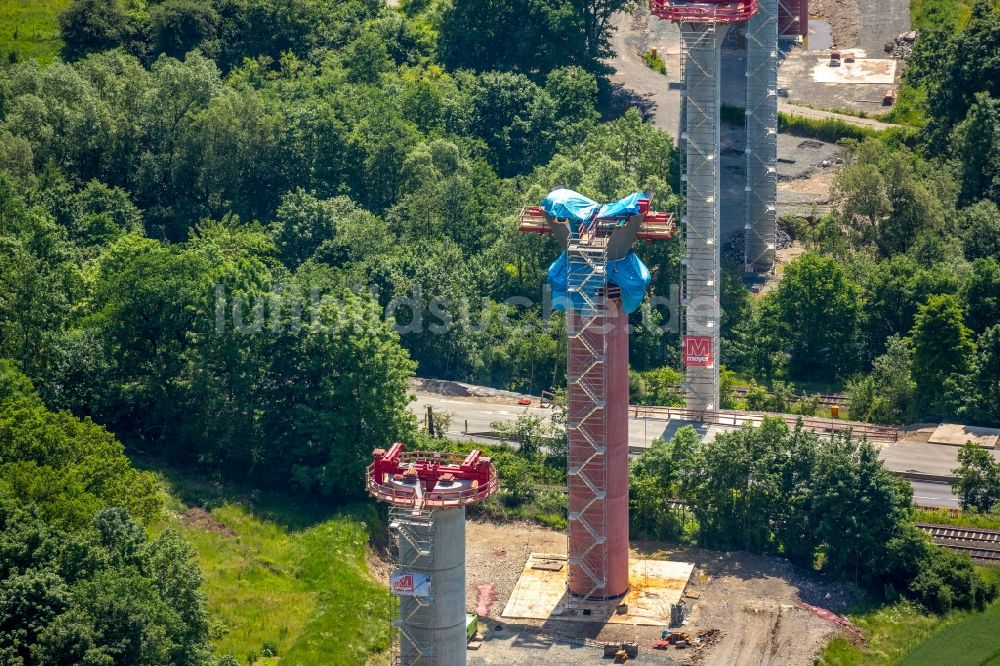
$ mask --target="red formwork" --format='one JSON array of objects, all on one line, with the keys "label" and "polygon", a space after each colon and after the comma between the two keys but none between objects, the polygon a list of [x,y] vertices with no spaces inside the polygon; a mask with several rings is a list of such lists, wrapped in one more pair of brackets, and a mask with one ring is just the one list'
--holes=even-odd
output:
[{"label": "red formwork", "polygon": [[650,0],[650,12],[659,18],[676,22],[693,23],[709,23],[726,24],[746,22],[758,12],[759,6],[758,0]]},{"label": "red formwork", "polygon": [[484,456],[477,449],[465,455],[437,452],[406,452],[404,444],[397,442],[388,449],[376,449],[373,453],[373,463],[366,468],[366,487],[369,494],[376,499],[398,507],[438,509],[455,508],[482,501],[494,494],[498,488],[497,472],[490,457]]},{"label": "red formwork", "polygon": [[[635,236],[637,239],[651,241],[667,240],[673,237],[676,230],[676,224],[672,213],[657,212],[649,211],[649,200],[640,200],[641,211],[644,216]],[[540,206],[524,206],[519,215],[519,230],[523,233],[529,233],[543,235],[552,233],[552,229],[544,211]],[[610,235],[611,231],[598,225],[595,232],[599,235]]]},{"label": "red formwork", "polygon": [[808,32],[808,0],[779,0],[778,11],[778,25],[779,35],[783,37],[807,36]]},{"label": "red formwork", "polygon": [[[603,367],[594,366],[588,359],[588,349],[599,349],[602,345],[601,327],[591,327],[578,339],[570,338],[569,344],[578,348],[570,350],[570,376],[584,376],[590,373],[607,372],[606,402],[603,410],[594,411],[592,402],[580,387],[570,384],[569,417],[571,422],[583,421],[587,426],[578,431],[570,430],[567,455],[569,468],[582,467],[582,474],[568,476],[568,509],[571,514],[580,514],[582,521],[569,520],[568,551],[570,562],[569,586],[572,594],[612,598],[622,596],[628,589],[628,320],[619,298],[609,298],[603,320],[603,331],[607,357]],[[602,572],[605,584],[602,590],[594,590],[593,575]],[[594,441],[604,445],[606,459],[594,455]],[[594,538],[604,531],[605,542],[601,544]],[[604,500],[595,500],[595,490],[604,494]],[[595,377],[594,386],[603,382]]]}]

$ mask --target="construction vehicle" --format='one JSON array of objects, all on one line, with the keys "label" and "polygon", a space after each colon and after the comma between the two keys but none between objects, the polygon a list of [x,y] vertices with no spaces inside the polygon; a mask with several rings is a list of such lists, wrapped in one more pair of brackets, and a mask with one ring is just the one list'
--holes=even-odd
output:
[{"label": "construction vehicle", "polygon": [[830,55],[829,67],[839,67],[841,64],[841,54],[839,50],[832,50]]},{"label": "construction vehicle", "polygon": [[851,64],[855,63],[855,54],[851,51],[843,53],[843,62],[846,64]]}]

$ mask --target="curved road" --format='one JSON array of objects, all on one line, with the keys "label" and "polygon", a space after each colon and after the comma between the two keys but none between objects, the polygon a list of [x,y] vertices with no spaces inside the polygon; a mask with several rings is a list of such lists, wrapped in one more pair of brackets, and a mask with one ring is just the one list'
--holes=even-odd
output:
[{"label": "curved road", "polygon": [[[552,410],[535,406],[520,406],[499,401],[460,398],[435,394],[417,393],[415,401],[410,404],[411,411],[421,420],[429,404],[436,412],[446,412],[452,415],[448,436],[457,439],[479,439],[485,442],[496,442],[491,438],[478,438],[473,434],[490,432],[494,421],[512,421],[522,414],[531,414],[548,420]],[[897,472],[913,472],[946,477],[957,464],[958,447],[917,442],[899,442],[880,445],[881,455],[888,469]],[[725,427],[648,418],[636,418],[629,416],[629,443],[632,450],[648,448],[655,438],[669,438],[680,427],[691,424],[705,437],[714,437],[717,433],[727,431]],[[914,490],[914,499],[917,504],[935,507],[958,507],[958,502],[947,483],[910,480]],[[464,432],[473,433],[470,438]]]}]

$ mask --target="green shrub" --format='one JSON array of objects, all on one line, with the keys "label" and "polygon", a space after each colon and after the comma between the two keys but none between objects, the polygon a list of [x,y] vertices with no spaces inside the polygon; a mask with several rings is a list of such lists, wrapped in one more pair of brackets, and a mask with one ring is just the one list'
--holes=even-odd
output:
[{"label": "green shrub", "polygon": [[661,74],[666,75],[667,73],[666,63],[658,56],[650,52],[643,52],[639,54],[648,67]]},{"label": "green shrub", "polygon": [[844,138],[851,138],[859,140],[878,136],[879,132],[871,128],[857,125],[835,118],[827,118],[819,119],[803,117],[779,112],[779,131],[803,137],[812,138],[830,142],[835,142]]},{"label": "green shrub", "polygon": [[680,390],[681,373],[669,367],[663,367],[652,370],[642,371],[630,371],[629,379],[630,383],[630,400],[633,404],[665,406],[684,406],[684,400]]}]

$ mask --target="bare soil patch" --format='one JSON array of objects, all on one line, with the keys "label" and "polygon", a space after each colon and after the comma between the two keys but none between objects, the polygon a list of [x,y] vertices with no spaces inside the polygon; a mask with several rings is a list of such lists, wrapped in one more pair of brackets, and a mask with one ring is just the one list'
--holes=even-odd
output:
[{"label": "bare soil patch", "polygon": [[[483,585],[490,584],[497,598],[489,607],[489,628],[504,627],[493,641],[488,633],[480,655],[484,663],[525,663],[525,637],[532,636],[531,645],[557,645],[560,637],[589,641],[635,641],[640,644],[641,658],[662,663],[737,664],[812,664],[830,638],[844,629],[799,604],[799,600],[840,613],[853,602],[845,587],[824,581],[780,559],[741,552],[726,553],[654,542],[633,542],[633,557],[694,562],[696,568],[686,593],[697,598],[685,597],[689,620],[682,630],[692,635],[707,629],[720,630],[712,644],[699,649],[671,650],[666,654],[650,649],[664,627],[621,625],[591,625],[574,622],[518,620],[516,624],[499,617],[530,552],[565,552],[565,534],[524,522],[495,523],[472,519],[467,524],[467,608],[472,609],[482,602]],[[511,640],[513,631],[522,639]]]},{"label": "bare soil patch", "polygon": [[192,507],[178,514],[178,518],[183,526],[198,529],[202,531],[221,535],[227,537],[236,537],[237,533],[233,530],[222,523],[211,513],[200,507]]},{"label": "bare soil patch", "polygon": [[811,17],[827,19],[830,25],[835,48],[850,48],[858,45],[861,29],[859,0],[810,0],[809,7],[809,13]]}]

